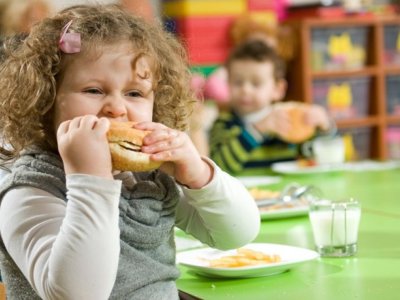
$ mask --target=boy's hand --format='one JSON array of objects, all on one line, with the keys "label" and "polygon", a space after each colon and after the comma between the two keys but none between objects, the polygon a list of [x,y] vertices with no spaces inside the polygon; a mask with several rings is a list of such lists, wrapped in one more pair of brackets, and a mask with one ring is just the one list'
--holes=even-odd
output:
[{"label": "boy's hand", "polygon": [[271,134],[280,136],[291,130],[292,126],[290,116],[289,116],[287,107],[280,105],[274,105],[271,110],[269,114],[260,121],[253,124],[256,129],[263,134]]},{"label": "boy's hand", "polygon": [[[254,124],[255,128],[262,133],[267,134],[275,134],[279,136],[285,136],[291,130],[293,130],[293,126],[290,115],[288,112],[291,106],[285,103],[274,105],[270,113],[262,120]],[[316,105],[302,105],[301,107],[304,111],[304,120],[307,124],[317,128],[317,127],[323,130],[328,130],[330,126],[330,119],[327,111],[322,106]]]},{"label": "boy's hand", "polygon": [[135,128],[145,130],[153,131],[145,137],[143,141],[142,152],[151,154],[151,160],[170,162],[162,165],[160,169],[170,175],[174,176],[179,183],[194,189],[200,188],[207,184],[212,179],[212,167],[201,159],[200,155],[187,134],[178,130],[171,129],[160,123],[148,122],[143,122],[135,125]]},{"label": "boy's hand", "polygon": [[311,105],[305,112],[305,118],[307,123],[312,126],[317,127],[325,131],[329,129],[330,125],[330,119],[328,113],[325,108],[319,105]]},{"label": "boy's hand", "polygon": [[98,118],[92,115],[77,117],[71,120],[65,121],[61,123],[57,131],[58,149],[63,161],[66,174],[86,174],[113,179],[112,172],[111,156],[106,135],[110,125],[109,120],[105,118]]}]

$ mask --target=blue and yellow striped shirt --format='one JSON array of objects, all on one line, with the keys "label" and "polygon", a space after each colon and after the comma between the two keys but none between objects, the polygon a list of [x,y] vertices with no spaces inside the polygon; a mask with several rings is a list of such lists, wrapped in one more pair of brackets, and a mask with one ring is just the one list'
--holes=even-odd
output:
[{"label": "blue and yellow striped shirt", "polygon": [[270,172],[270,167],[274,162],[288,161],[296,159],[299,153],[297,145],[288,143],[272,136],[263,136],[261,140],[254,137],[249,130],[246,129],[246,125],[240,117],[233,112],[224,112],[219,115],[210,132],[210,156],[221,168],[232,175],[238,176],[266,174]]}]

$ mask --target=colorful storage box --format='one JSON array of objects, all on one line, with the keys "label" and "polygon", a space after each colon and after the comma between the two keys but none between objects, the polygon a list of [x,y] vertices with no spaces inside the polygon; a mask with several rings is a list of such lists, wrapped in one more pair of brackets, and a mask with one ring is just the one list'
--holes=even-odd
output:
[{"label": "colorful storage box", "polygon": [[391,115],[400,115],[400,75],[395,75],[391,76],[387,76],[386,79],[386,91],[387,113]]},{"label": "colorful storage box", "polygon": [[369,114],[370,85],[371,78],[367,77],[361,77],[359,78],[326,79],[314,80],[313,83],[313,102],[327,108],[335,119],[341,119],[363,117]]},{"label": "colorful storage box", "polygon": [[255,10],[276,10],[280,5],[282,1],[276,0],[247,0],[247,6],[250,11]]},{"label": "colorful storage box", "polygon": [[363,128],[358,128],[340,129],[339,134],[343,137],[345,144],[346,156],[346,160],[351,161],[370,159],[371,157],[371,140],[372,142],[371,136],[372,132],[371,128],[365,127],[361,127]]},{"label": "colorful storage box", "polygon": [[362,68],[366,63],[366,51],[368,28],[366,27],[343,27],[341,28],[321,28],[313,29],[311,33],[312,44],[311,57],[311,64],[314,71],[330,70],[353,69]]},{"label": "colorful storage box", "polygon": [[274,26],[278,25],[278,15],[276,11],[269,10],[266,10],[262,11],[253,11],[249,12],[249,15],[255,20],[261,23],[268,24],[272,25],[270,26]]},{"label": "colorful storage box", "polygon": [[385,63],[389,65],[393,64],[400,65],[400,25],[391,25],[389,26],[385,26],[384,31],[384,59]]},{"label": "colorful storage box", "polygon": [[400,159],[400,126],[390,126],[386,131],[386,138],[388,153],[388,158],[391,159]]},{"label": "colorful storage box", "polygon": [[168,27],[174,31],[179,37],[187,49],[190,61],[191,64],[210,65],[223,63],[227,57],[231,47],[229,36],[229,32],[231,25],[235,18],[232,16],[219,16],[217,17],[195,17],[171,19],[167,21]]},{"label": "colorful storage box", "polygon": [[250,13],[258,12],[263,13],[261,12],[273,14],[275,17],[275,21],[276,23],[278,19],[282,21],[286,18],[286,6],[287,4],[285,0],[247,0],[247,8]]},{"label": "colorful storage box", "polygon": [[220,65],[192,65],[191,68],[190,67],[192,73],[196,73],[200,74],[205,77],[207,77],[217,69]]},{"label": "colorful storage box", "polygon": [[244,13],[247,9],[247,4],[246,0],[180,0],[172,0],[168,1],[164,1],[162,7],[164,16],[176,18],[178,17],[199,16],[205,16],[228,15],[238,15]]}]

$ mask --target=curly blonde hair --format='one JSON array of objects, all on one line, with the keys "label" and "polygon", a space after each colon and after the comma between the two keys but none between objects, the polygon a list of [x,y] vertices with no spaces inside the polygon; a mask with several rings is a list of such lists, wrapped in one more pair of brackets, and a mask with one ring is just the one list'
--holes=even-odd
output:
[{"label": "curly blonde hair", "polygon": [[5,45],[6,57],[0,68],[0,133],[3,144],[0,148],[2,158],[8,160],[17,157],[21,150],[32,145],[36,145],[46,149],[56,151],[56,138],[53,126],[53,109],[56,97],[58,80],[69,61],[73,58],[74,54],[65,54],[59,48],[58,44],[63,27],[71,20],[73,21],[69,31],[80,33],[82,42],[81,53],[97,47],[129,41],[140,55],[144,55],[152,61],[152,69],[154,77],[154,99],[153,121],[162,123],[169,127],[181,130],[187,129],[190,115],[195,101],[190,88],[190,74],[185,51],[173,35],[165,32],[159,24],[150,23],[139,17],[131,14],[116,5],[106,5],[100,6],[80,5],[63,10],[53,17],[45,19],[31,29],[31,33],[17,47],[14,42]]}]

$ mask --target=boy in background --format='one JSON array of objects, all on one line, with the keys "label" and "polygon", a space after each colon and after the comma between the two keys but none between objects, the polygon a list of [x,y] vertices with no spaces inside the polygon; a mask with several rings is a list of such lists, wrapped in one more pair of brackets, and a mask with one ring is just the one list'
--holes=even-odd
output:
[{"label": "boy in background", "polygon": [[[210,156],[220,167],[231,174],[236,176],[265,174],[273,163],[283,161],[295,160],[299,156],[298,144],[312,137],[318,129],[327,132],[330,128],[330,119],[325,109],[316,105],[308,105],[297,102],[279,102],[284,98],[287,84],[285,78],[286,67],[284,62],[271,47],[264,42],[257,40],[252,40],[239,46],[233,50],[226,63],[230,95],[230,110],[222,112],[214,123],[210,133]],[[294,137],[290,136],[300,134],[301,130],[294,122],[293,107],[301,112],[300,123],[309,128],[307,135]]]},{"label": "boy in background", "polygon": [[[210,156],[209,141],[209,131],[219,112],[229,109],[229,101],[230,101],[227,70],[223,65],[217,68],[206,78],[198,74],[194,74],[191,84],[199,99],[211,100],[211,105],[205,105],[205,102],[199,101],[196,105],[196,114],[192,114],[189,134],[196,147],[202,155]],[[277,26],[263,19],[259,19],[255,16],[250,14],[244,14],[237,17],[233,23],[229,31],[229,38],[233,47],[237,47],[241,44],[253,40],[260,40],[276,50],[277,54],[286,62],[291,60],[294,56],[294,45],[296,42],[296,37],[290,27],[283,25]]]}]

